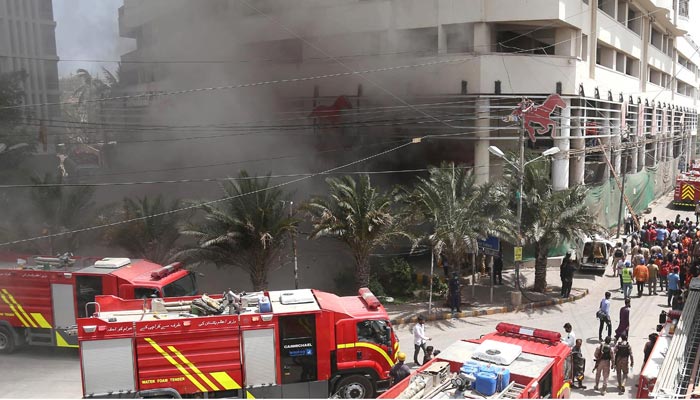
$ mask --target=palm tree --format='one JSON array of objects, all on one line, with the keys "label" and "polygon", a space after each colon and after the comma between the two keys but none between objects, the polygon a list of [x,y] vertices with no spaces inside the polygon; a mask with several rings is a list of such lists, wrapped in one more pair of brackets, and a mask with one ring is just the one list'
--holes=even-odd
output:
[{"label": "palm tree", "polygon": [[178,221],[183,219],[182,213],[168,213],[181,207],[181,201],[176,199],[168,203],[161,194],[154,199],[149,199],[147,195],[140,199],[124,198],[120,210],[114,212],[112,220],[121,221],[139,218],[151,215],[157,216],[139,220],[125,224],[117,225],[107,230],[105,234],[105,240],[109,243],[113,243],[128,251],[133,258],[144,258],[162,264],[169,262],[172,255],[175,251],[175,244],[180,236]]},{"label": "palm tree", "polygon": [[432,231],[427,237],[435,255],[444,254],[457,269],[466,261],[467,254],[475,251],[477,239],[483,239],[490,235],[502,237],[512,230],[512,219],[499,201],[493,184],[476,185],[474,175],[469,172],[467,168],[450,163],[444,163],[439,167],[430,167],[428,179],[419,177],[417,185],[409,193],[408,189],[406,199],[419,223],[430,223]]},{"label": "palm tree", "polygon": [[329,187],[330,195],[326,197],[315,197],[302,207],[311,218],[312,229],[308,237],[315,239],[322,237],[331,237],[341,241],[347,245],[354,258],[356,284],[358,288],[368,286],[371,271],[370,262],[370,253],[378,247],[386,245],[396,238],[409,236],[401,228],[401,219],[394,215],[392,208],[394,201],[395,190],[390,193],[378,192],[376,188],[372,187],[368,175],[361,175],[357,180],[349,175],[338,178],[328,178],[326,181]]},{"label": "palm tree", "polygon": [[[572,241],[579,237],[590,235],[601,230],[594,217],[585,204],[586,188],[581,185],[562,190],[556,191],[552,187],[549,174],[549,162],[545,160],[528,164],[525,168],[523,186],[522,234],[526,244],[535,245],[535,280],[533,290],[539,292],[545,292],[547,287],[546,274],[548,253],[554,247],[566,241]],[[506,182],[507,190],[514,194],[517,189],[517,172],[509,165]],[[516,196],[511,195],[512,200]]]},{"label": "palm tree", "polygon": [[[31,178],[32,183],[39,186],[32,189],[30,195],[31,204],[33,208],[33,214],[37,220],[36,222],[43,227],[42,234],[53,234],[71,231],[83,227],[91,218],[94,201],[95,188],[91,187],[77,187],[69,188],[60,186],[63,182],[61,174],[53,175],[46,173],[43,179],[35,176]],[[53,255],[57,251],[74,251],[79,247],[78,234],[69,234],[60,237],[57,244],[53,238],[49,238],[48,252]],[[57,249],[58,245],[62,248]]]},{"label": "palm tree", "polygon": [[247,271],[255,290],[265,290],[268,284],[268,270],[284,246],[289,233],[296,232],[298,220],[288,215],[283,203],[288,197],[281,190],[270,185],[270,178],[251,178],[246,171],[241,171],[237,181],[226,184],[224,188],[228,196],[226,200],[215,204],[204,204],[199,208],[204,211],[204,221],[187,224],[181,234],[192,237],[196,240],[196,245],[180,251],[174,257],[197,263],[211,262],[219,266],[235,266]]}]

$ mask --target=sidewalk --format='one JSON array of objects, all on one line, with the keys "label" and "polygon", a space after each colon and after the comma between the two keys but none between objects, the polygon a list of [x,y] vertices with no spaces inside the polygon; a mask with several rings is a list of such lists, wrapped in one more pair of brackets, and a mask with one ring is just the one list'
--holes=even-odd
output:
[{"label": "sidewalk", "polygon": [[[521,297],[521,304],[517,307],[512,305],[511,298],[511,292],[516,292],[514,285],[514,270],[503,271],[503,285],[494,285],[493,290],[493,302],[491,302],[491,288],[488,275],[477,280],[472,290],[472,284],[464,284],[462,290],[462,312],[454,316],[460,318],[487,315],[544,307],[578,300],[586,296],[601,278],[597,275],[576,273],[570,297],[565,299],[560,297],[561,282],[559,275],[560,256],[549,260],[547,274],[547,293],[538,293],[525,290]],[[432,312],[428,314],[428,302],[408,303],[401,304],[383,303],[388,313],[393,325],[414,323],[418,315],[424,316],[427,321],[453,319],[449,307],[443,307],[443,299],[434,298]],[[534,262],[526,262],[521,270],[521,281],[525,289],[531,287],[534,281]]]}]

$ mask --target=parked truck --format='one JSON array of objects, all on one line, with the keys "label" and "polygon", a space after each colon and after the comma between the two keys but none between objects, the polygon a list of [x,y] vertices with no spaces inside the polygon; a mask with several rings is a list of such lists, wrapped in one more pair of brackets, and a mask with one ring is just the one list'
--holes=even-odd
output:
[{"label": "parked truck", "polygon": [[164,266],[144,260],[133,260],[126,258],[105,258],[73,257],[69,254],[59,257],[45,257],[3,252],[0,256],[0,353],[10,353],[23,344],[45,346],[78,347],[76,317],[86,317],[89,311],[86,306],[94,300],[96,295],[111,294],[131,299],[140,298],[192,295],[198,292],[195,275],[184,269],[180,262]]},{"label": "parked truck", "polygon": [[425,399],[442,398],[489,398],[493,399],[506,398],[569,398],[573,369],[570,347],[561,341],[561,333],[499,322],[495,331],[487,334],[478,339],[461,340],[450,345],[431,360],[383,393],[379,398]]},{"label": "parked truck", "polygon": [[235,294],[229,290],[225,295],[164,299],[125,300],[112,296],[97,296],[95,315],[77,320],[84,397],[134,397],[149,393],[187,397],[280,398],[324,398],[330,395],[345,398],[371,398],[388,387],[390,370],[398,355],[398,342],[385,309],[369,289],[363,288],[354,296],[343,297],[313,289],[302,289]]}]

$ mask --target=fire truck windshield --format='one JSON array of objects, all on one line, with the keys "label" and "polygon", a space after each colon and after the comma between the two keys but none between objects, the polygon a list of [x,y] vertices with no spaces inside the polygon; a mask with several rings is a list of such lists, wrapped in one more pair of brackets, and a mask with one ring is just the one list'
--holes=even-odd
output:
[{"label": "fire truck windshield", "polygon": [[379,320],[365,320],[367,321],[362,321],[357,324],[357,329],[358,341],[363,342],[374,343],[387,346],[391,346],[391,329],[389,326],[387,321]]},{"label": "fire truck windshield", "polygon": [[167,285],[163,289],[163,297],[174,297],[194,295],[197,294],[197,290],[195,277],[193,273],[190,273],[185,276]]}]

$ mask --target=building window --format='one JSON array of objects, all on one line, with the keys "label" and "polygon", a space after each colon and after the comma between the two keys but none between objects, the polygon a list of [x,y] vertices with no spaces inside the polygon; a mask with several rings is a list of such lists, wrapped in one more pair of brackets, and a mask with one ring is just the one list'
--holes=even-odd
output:
[{"label": "building window", "polygon": [[508,53],[551,55],[555,54],[554,44],[555,42],[555,29],[542,29],[536,26],[525,26],[517,28],[501,26],[496,26],[496,41],[495,46],[497,52]]},{"label": "building window", "polygon": [[638,35],[642,36],[641,35],[642,25],[642,21],[640,17],[641,13],[633,7],[629,5],[628,9],[627,22],[627,27]]},{"label": "building window", "polygon": [[614,1],[602,1],[598,0],[598,8],[610,16],[610,17],[615,18],[615,14],[616,2]]},{"label": "building window", "polygon": [[624,73],[626,70],[625,66],[626,58],[625,54],[620,52],[616,52],[616,57],[615,70],[619,72]]},{"label": "building window", "polygon": [[56,43],[54,30],[53,26],[45,24],[41,24],[41,37],[43,50],[45,54],[55,55],[57,51],[56,48]]},{"label": "building window", "polygon": [[685,18],[689,18],[689,0],[678,0],[678,15],[681,17]]},{"label": "building window", "polygon": [[584,62],[588,60],[588,36],[584,34],[582,34],[581,47],[581,58]]},{"label": "building window", "polygon": [[627,9],[628,3],[625,1],[618,0],[617,5],[617,19],[619,23],[625,24],[627,20]]},{"label": "building window", "polygon": [[663,37],[662,33],[655,28],[652,28],[650,38],[650,42],[653,46],[662,51],[663,51]]},{"label": "building window", "polygon": [[626,55],[626,59],[625,74],[635,77],[639,77],[639,72],[640,68],[639,64],[639,60],[633,57],[627,56]]},{"label": "building window", "polygon": [[596,64],[612,69],[614,69],[616,56],[615,51],[611,48],[598,43],[596,54]]}]

